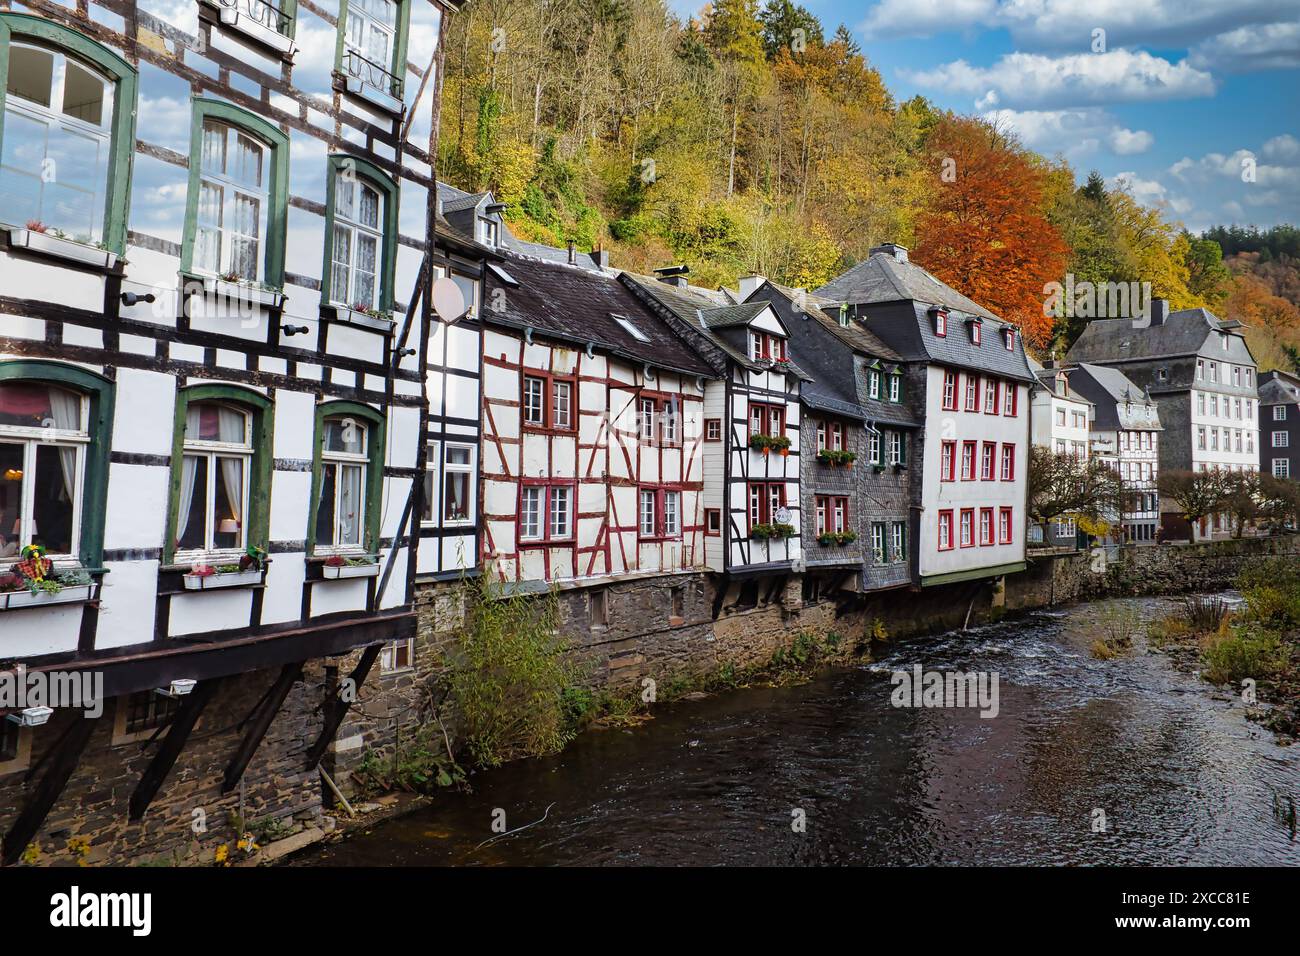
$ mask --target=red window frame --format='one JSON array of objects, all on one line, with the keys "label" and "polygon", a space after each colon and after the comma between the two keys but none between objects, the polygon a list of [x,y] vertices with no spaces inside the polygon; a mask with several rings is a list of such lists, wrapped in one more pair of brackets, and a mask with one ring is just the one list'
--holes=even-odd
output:
[{"label": "red window frame", "polygon": [[[775,510],[786,506],[786,491],[784,482],[749,482],[747,496],[748,530],[752,532],[754,524],[771,524],[775,522],[774,514]],[[755,515],[754,493],[759,492],[758,514]]]},{"label": "red window frame", "polygon": [[704,511],[704,534],[707,536],[720,536],[721,532],[721,509],[715,508],[706,508]]},{"label": "red window frame", "polygon": [[997,443],[985,441],[982,446],[980,476],[980,481],[991,481],[996,480],[996,455]]},{"label": "red window frame", "polygon": [[[973,508],[965,508],[960,510],[958,525],[958,543],[961,548],[965,548],[974,547],[976,538],[975,521],[974,517],[975,511]],[[968,541],[964,542],[961,540],[963,527],[969,527],[970,532]],[[969,516],[969,525],[964,524]]]},{"label": "red window frame", "polygon": [[[521,425],[526,430],[568,433],[576,432],[579,414],[578,409],[578,390],[576,376],[566,375],[557,375],[539,370],[525,369],[522,374],[520,396]],[[543,423],[530,422],[524,419],[524,404],[522,400],[527,379],[541,380],[544,384],[543,389]],[[569,388],[569,423],[565,425],[554,425],[555,398],[557,391],[556,384],[566,384]]]},{"label": "red window frame", "polygon": [[755,352],[753,359],[769,359],[781,361],[787,360],[788,353],[786,340],[782,337],[750,328],[749,332],[751,349]]},{"label": "red window frame", "polygon": [[1013,535],[1013,508],[1009,507],[1001,507],[999,510],[999,529],[998,531],[1000,544],[1011,544]]},{"label": "red window frame", "polygon": [[[761,434],[773,437],[784,435],[786,422],[786,406],[782,404],[756,402],[750,401],[748,411],[748,422],[749,434]],[[776,430],[772,429],[774,412],[779,416],[780,428]],[[760,429],[755,432],[755,411],[758,415]]]},{"label": "red window frame", "polygon": [[[938,511],[937,534],[937,550],[942,551],[953,550],[955,543],[953,521],[954,513],[951,509]],[[945,529],[947,533],[947,545],[944,544]]]},{"label": "red window frame", "polygon": [[951,370],[945,370],[943,381],[941,397],[941,403],[944,410],[957,411],[958,374]]},{"label": "red window frame", "polygon": [[[815,495],[815,517],[816,533],[819,535],[830,532],[849,531],[850,520],[849,501],[848,496],[829,495]],[[843,509],[843,527],[839,528],[833,527],[838,523],[835,519],[837,509]]]},{"label": "red window frame", "polygon": [[[683,497],[680,489],[675,487],[653,486],[642,485],[637,488],[637,527],[638,539],[642,541],[680,540],[683,532],[683,518],[682,509]],[[648,535],[643,532],[641,521],[641,496],[647,492],[654,493],[654,532]],[[664,504],[666,494],[677,494],[677,530],[670,534],[665,532],[665,509]]]},{"label": "red window frame", "polygon": [[1015,481],[1015,445],[1003,442],[999,467],[999,472],[1000,480],[1005,481]]},{"label": "red window frame", "polygon": [[976,481],[976,441],[963,441],[962,446],[961,481]]},{"label": "red window frame", "polygon": [[[651,392],[643,391],[638,399],[637,406],[637,432],[640,443],[651,446],[675,448],[683,446],[683,401],[680,396],[670,393]],[[676,421],[675,437],[671,439],[664,436],[665,425],[670,419],[668,411],[676,404]],[[645,415],[647,405],[650,406],[649,434],[647,435]]]},{"label": "red window frame", "polygon": [[1004,403],[1003,414],[1008,417],[1017,417],[1018,413],[1018,386],[1013,382],[1007,382],[1004,388],[1004,402],[1009,402],[1009,409]]},{"label": "red window frame", "polygon": [[714,442],[722,440],[722,420],[717,418],[705,419],[705,431],[704,440]]},{"label": "red window frame", "polygon": [[[995,542],[994,509],[990,507],[979,509],[979,544],[982,546],[992,546]],[[987,518],[987,530],[985,523]]]},{"label": "red window frame", "polygon": [[980,385],[980,376],[967,374],[965,378],[965,384],[963,392],[963,409],[967,412],[979,412],[981,396]]},{"label": "red window frame", "polygon": [[938,337],[946,337],[947,331],[947,322],[948,312],[941,310],[935,310],[935,335]]},{"label": "red window frame", "polygon": [[973,345],[977,346],[981,345],[982,335],[982,324],[979,320],[975,320],[970,323],[971,329],[971,341]]},{"label": "red window frame", "polygon": [[[1001,394],[1000,387],[1001,383],[997,379],[990,377],[985,381],[984,404],[984,410],[985,414],[999,415],[1001,411],[999,405]],[[989,392],[990,386],[992,389],[992,402],[989,401]]]},{"label": "red window frame", "polygon": [[[553,543],[569,544],[576,541],[577,510],[578,489],[576,480],[522,479],[519,486],[515,524],[517,546],[520,548],[546,546]],[[526,488],[538,488],[543,489],[539,504],[539,522],[542,533],[541,537],[524,539],[522,535],[523,499]],[[569,505],[568,534],[562,537],[552,536],[551,503],[552,491],[557,488],[565,488],[569,490]]]},{"label": "red window frame", "polygon": [[1004,335],[1005,341],[1005,346],[1008,351],[1014,351],[1015,347],[1016,333],[1014,328],[1007,328]]},{"label": "red window frame", "polygon": [[[945,440],[941,442],[940,471],[940,481],[955,481],[957,452],[955,441]],[[945,454],[947,458],[945,468]]]}]

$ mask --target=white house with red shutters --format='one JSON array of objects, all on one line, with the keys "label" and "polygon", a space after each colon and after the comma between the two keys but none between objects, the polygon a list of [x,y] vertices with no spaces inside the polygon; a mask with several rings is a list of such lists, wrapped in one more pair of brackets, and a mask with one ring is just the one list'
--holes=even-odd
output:
[{"label": "white house with red shutters", "polygon": [[872,250],[870,257],[817,291],[819,297],[845,306],[852,321],[861,322],[909,363],[905,387],[924,417],[919,456],[913,455],[912,506],[914,578],[922,587],[1003,575],[1025,568],[1026,480],[1030,434],[1030,389],[1034,382],[1018,329],[936,279],[909,259],[906,248],[890,243]]}]

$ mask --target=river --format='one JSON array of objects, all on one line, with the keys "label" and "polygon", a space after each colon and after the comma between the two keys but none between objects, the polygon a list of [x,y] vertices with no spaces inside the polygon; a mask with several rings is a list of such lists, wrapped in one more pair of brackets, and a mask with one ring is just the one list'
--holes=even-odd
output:
[{"label": "river", "polygon": [[[1132,655],[1102,662],[1089,655],[1098,613],[1108,604],[1134,606],[1149,620],[1162,615],[1173,602],[1148,598],[1094,603],[1029,614],[1000,624],[879,646],[873,663],[831,671],[799,686],[742,690],[656,708],[654,720],[636,728],[588,731],[561,754],[473,775],[473,792],[440,794],[434,805],[294,860],[294,865],[549,865],[1300,864],[1300,841],[1274,808],[1300,799],[1300,746],[1281,748],[1270,733],[1244,718],[1241,702],[1175,667],[1140,637]],[[999,676],[999,714],[987,720],[975,709],[893,707],[890,674],[919,664],[927,670],[996,672]],[[495,836],[491,825],[497,812],[513,835]]]}]

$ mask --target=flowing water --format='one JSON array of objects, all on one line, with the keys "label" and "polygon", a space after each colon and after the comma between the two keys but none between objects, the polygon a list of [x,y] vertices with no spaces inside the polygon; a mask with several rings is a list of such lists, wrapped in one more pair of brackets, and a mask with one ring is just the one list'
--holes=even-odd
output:
[{"label": "flowing water", "polygon": [[[1300,746],[1280,747],[1270,733],[1244,718],[1240,701],[1173,667],[1166,655],[1147,649],[1141,636],[1132,655],[1102,663],[1087,651],[1106,607],[1136,608],[1146,620],[1162,616],[1173,604],[1165,599],[1132,599],[1034,613],[1002,624],[882,646],[871,664],[833,671],[799,687],[741,690],[655,709],[655,720],[634,729],[589,731],[556,757],[518,763],[472,777],[473,793],[439,795],[435,805],[294,861],[298,865],[805,864],[1300,864],[1300,839],[1276,809],[1300,802]],[[890,674],[919,664],[928,671],[985,671],[999,674],[999,715],[986,720],[977,709],[893,707]],[[491,822],[503,810],[506,829],[527,828],[495,840]],[[807,825],[795,832],[799,810]]]}]

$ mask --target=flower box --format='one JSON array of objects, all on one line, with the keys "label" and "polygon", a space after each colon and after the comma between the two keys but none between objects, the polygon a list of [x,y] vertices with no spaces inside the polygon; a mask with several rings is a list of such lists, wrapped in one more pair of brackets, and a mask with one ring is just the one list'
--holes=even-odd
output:
[{"label": "flower box", "polygon": [[378,562],[359,565],[352,565],[334,566],[327,564],[323,566],[323,578],[330,580],[377,577],[381,568]]},{"label": "flower box", "polygon": [[343,91],[362,100],[386,112],[396,115],[401,115],[403,111],[403,103],[399,99],[358,77],[348,75],[343,77]]},{"label": "flower box", "polygon": [[203,277],[202,282],[204,293],[215,298],[224,299],[250,306],[262,306],[274,309],[282,309],[285,299],[283,291],[247,282],[240,282],[211,277]]},{"label": "flower box", "polygon": [[335,321],[354,325],[390,334],[395,325],[394,318],[390,315],[377,315],[343,306],[333,306]]},{"label": "flower box", "polygon": [[11,247],[26,249],[31,252],[101,269],[108,270],[116,266],[118,259],[116,253],[86,243],[25,228],[10,228],[8,232]]},{"label": "flower box", "polygon": [[237,587],[250,587],[260,585],[263,581],[263,571],[258,569],[201,575],[191,573],[183,575],[183,582],[185,590],[207,590]]},{"label": "flower box", "polygon": [[221,23],[257,42],[277,52],[282,56],[288,53],[292,46],[292,39],[251,16],[247,10],[242,10],[233,2],[229,4],[205,0],[209,5],[218,9]]},{"label": "flower box", "polygon": [[64,586],[57,594],[41,591],[34,593],[28,590],[0,593],[0,608],[9,610],[62,604],[83,603],[91,600],[97,585],[93,584]]}]

